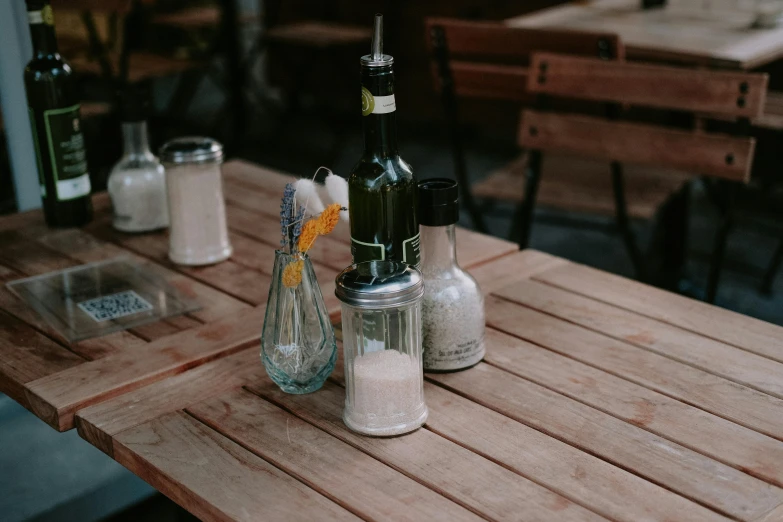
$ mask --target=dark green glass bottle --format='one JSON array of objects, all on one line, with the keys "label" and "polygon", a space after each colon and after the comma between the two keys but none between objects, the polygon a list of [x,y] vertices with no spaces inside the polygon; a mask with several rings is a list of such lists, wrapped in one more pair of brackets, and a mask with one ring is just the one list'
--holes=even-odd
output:
[{"label": "dark green glass bottle", "polygon": [[419,226],[417,216],[417,183],[411,168],[399,155],[397,147],[396,111],[394,91],[393,57],[382,53],[382,15],[376,15],[372,49],[372,54],[361,57],[362,104],[364,143],[364,153],[349,175],[349,206],[353,257],[354,263],[378,259],[401,261],[418,267],[420,263],[419,242]]},{"label": "dark green glass bottle", "polygon": [[34,51],[32,59],[25,68],[24,77],[31,123],[36,150],[37,162],[45,218],[48,225],[55,227],[70,227],[84,225],[92,219],[91,189],[80,117],[80,107],[70,66],[60,56],[57,49],[52,10],[48,0],[27,0],[28,16]]}]

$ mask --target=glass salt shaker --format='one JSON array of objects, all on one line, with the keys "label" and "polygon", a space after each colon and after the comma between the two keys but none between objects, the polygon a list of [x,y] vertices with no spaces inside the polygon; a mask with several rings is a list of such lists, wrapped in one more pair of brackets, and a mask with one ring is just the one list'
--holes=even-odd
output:
[{"label": "glass salt shaker", "polygon": [[204,137],[184,137],[169,141],[161,148],[160,155],[166,169],[166,179],[170,220],[169,257],[174,263],[193,266],[213,264],[229,258],[232,252],[228,234],[224,199],[222,187],[221,165],[223,158],[223,147],[218,141]]},{"label": "glass salt shaker", "polygon": [[149,149],[146,120],[150,112],[150,97],[148,92],[142,91],[140,87],[129,87],[121,93],[119,102],[124,145],[122,156],[109,175],[107,186],[113,208],[113,227],[124,232],[144,232],[167,227],[169,223],[169,215],[167,205],[165,171],[159,160]]},{"label": "glass salt shaker", "polygon": [[342,321],[346,396],[343,420],[347,427],[359,433],[375,436],[389,436],[407,433],[423,425],[429,413],[424,400],[421,334],[421,300],[424,290],[421,274],[416,268],[397,262],[376,260],[361,263],[347,268],[337,276],[335,293],[342,303]]},{"label": "glass salt shaker", "polygon": [[459,217],[459,190],[457,182],[449,179],[429,179],[419,183],[419,211],[422,263],[421,269],[425,285],[425,291],[422,304],[423,340],[423,366],[426,371],[445,372],[466,369],[481,361],[485,353],[484,335],[485,331],[485,319],[483,295],[475,279],[458,265],[456,254],[455,228]]}]

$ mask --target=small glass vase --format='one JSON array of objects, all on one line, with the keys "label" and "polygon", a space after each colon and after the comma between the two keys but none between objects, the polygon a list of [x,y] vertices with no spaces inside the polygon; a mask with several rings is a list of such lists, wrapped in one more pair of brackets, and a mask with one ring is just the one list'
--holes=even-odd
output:
[{"label": "small glass vase", "polygon": [[309,257],[305,253],[301,282],[291,289],[283,284],[283,274],[286,266],[302,258],[277,249],[263,328],[261,357],[268,375],[285,393],[304,394],[319,390],[332,371],[337,357],[335,336],[323,298]]}]

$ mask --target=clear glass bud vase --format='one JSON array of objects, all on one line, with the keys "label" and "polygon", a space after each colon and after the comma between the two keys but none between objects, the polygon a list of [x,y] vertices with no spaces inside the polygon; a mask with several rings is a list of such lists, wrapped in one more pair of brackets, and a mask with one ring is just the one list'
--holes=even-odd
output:
[{"label": "clear glass bud vase", "polygon": [[[304,255],[300,281],[293,287],[286,286],[284,282],[285,267],[302,259],[277,249],[267,305],[261,342],[262,346],[261,356],[267,372],[272,380],[285,392],[296,394],[310,393],[319,389],[333,370],[337,356],[335,336],[323,298],[309,257]],[[285,280],[291,285],[291,272]]]}]

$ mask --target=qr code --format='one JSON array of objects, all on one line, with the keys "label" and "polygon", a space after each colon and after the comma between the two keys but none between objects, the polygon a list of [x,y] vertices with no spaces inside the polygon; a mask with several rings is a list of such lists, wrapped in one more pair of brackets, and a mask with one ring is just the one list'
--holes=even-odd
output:
[{"label": "qr code", "polygon": [[84,301],[77,304],[79,308],[97,322],[111,320],[147,311],[152,310],[153,306],[134,291],[130,290],[121,292]]}]

